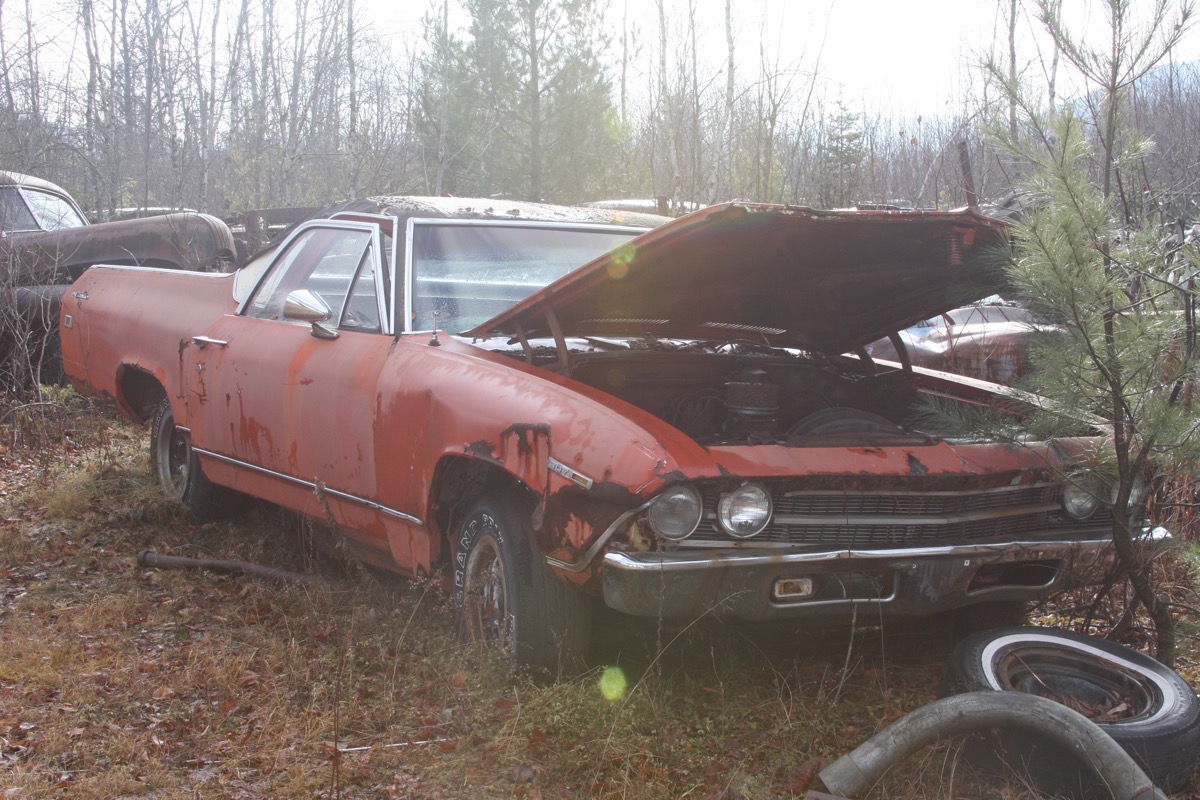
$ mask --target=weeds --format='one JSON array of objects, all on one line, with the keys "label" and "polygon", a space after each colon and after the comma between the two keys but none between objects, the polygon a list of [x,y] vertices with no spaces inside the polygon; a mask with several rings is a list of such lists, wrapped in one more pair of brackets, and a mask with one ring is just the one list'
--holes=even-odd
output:
[{"label": "weeds", "polygon": [[[10,451],[0,467],[14,487],[0,502],[0,788],[22,798],[343,798],[681,798],[736,800],[803,796],[820,766],[852,749],[885,725],[931,700],[949,646],[942,636],[883,634],[878,619],[822,630],[781,627],[745,631],[705,620],[659,635],[656,621],[639,624],[600,613],[591,673],[546,687],[514,674],[504,661],[456,641],[450,600],[433,577],[412,583],[341,563],[301,546],[318,532],[263,506],[227,523],[198,523],[158,497],[147,478],[144,432],[122,424],[64,419],[55,424],[82,431],[80,447],[58,448],[47,462]],[[901,800],[999,797],[1015,800],[1034,796],[1024,787],[979,784],[947,745],[910,760],[872,794]],[[139,570],[134,555],[147,547],[164,553],[246,560],[324,576],[319,586],[271,583],[217,573]]]}]

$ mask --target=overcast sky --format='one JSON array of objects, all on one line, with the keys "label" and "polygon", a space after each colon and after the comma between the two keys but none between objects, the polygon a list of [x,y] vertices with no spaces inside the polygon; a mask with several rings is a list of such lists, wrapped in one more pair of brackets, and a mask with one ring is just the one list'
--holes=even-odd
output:
[{"label": "overcast sky", "polygon": [[[780,66],[817,67],[825,85],[852,106],[897,116],[929,115],[954,111],[953,104],[962,102],[976,68],[995,42],[1001,56],[1006,58],[1007,40],[1005,13],[1009,0],[735,0],[739,69],[749,69],[763,43]],[[614,34],[619,33],[625,13],[642,28],[642,43],[657,43],[657,14],[654,0],[610,0],[606,21]],[[702,32],[707,35],[709,64],[719,65],[725,55],[724,0],[696,0]],[[430,6],[428,0],[358,0],[373,9],[378,2],[394,32],[413,32]],[[1026,17],[1018,29],[1019,56],[1029,79],[1045,83],[1037,58],[1039,50],[1050,53],[1039,24]],[[1108,35],[1095,0],[1063,0],[1073,29],[1087,29],[1094,39]],[[1200,59],[1200,28],[1193,27],[1176,57],[1179,61]],[[1060,94],[1070,89],[1069,69],[1063,65],[1059,76]],[[688,0],[667,0],[668,8],[681,16]],[[1153,6],[1153,0],[1136,0],[1135,5],[1142,13]],[[1032,10],[1032,0],[1020,0]]]}]

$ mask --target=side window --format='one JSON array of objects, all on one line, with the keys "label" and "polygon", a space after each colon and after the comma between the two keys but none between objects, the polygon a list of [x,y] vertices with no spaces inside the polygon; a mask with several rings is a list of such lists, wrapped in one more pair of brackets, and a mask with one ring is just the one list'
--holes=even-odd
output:
[{"label": "side window", "polygon": [[379,310],[379,298],[377,291],[375,263],[372,254],[374,247],[371,242],[364,252],[341,315],[340,327],[375,332],[382,331]]},{"label": "side window", "polygon": [[[371,256],[373,229],[346,229],[315,227],[301,232],[277,257],[265,279],[252,296],[246,312],[249,316],[266,319],[282,320],[284,303],[288,294],[304,288],[321,297],[330,308],[333,321],[344,319],[349,291],[356,275],[366,272],[371,276],[371,302],[375,302],[373,263]],[[378,310],[374,314],[374,324],[378,326]]]},{"label": "side window", "polygon": [[15,188],[0,188],[0,228],[5,233],[9,233],[39,230],[36,220],[26,204],[19,191]]},{"label": "side window", "polygon": [[53,194],[26,188],[24,192],[29,204],[44,230],[51,231],[84,226],[86,222],[69,202],[63,198]]}]

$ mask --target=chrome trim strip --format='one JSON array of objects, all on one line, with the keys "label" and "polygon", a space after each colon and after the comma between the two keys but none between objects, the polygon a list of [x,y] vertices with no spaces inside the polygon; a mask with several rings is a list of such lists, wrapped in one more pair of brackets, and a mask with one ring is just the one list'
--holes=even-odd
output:
[{"label": "chrome trim strip", "polygon": [[830,497],[848,496],[846,497],[892,496],[916,498],[925,497],[951,497],[982,496],[1016,492],[1031,489],[1040,489],[1059,486],[1058,482],[1045,481],[1034,483],[995,487],[988,489],[941,491],[922,491],[918,493],[904,490],[820,490],[816,489],[796,490],[784,493],[783,497],[823,496]]},{"label": "chrome trim strip", "polygon": [[[132,270],[142,273],[154,272],[168,274],[178,274],[183,270],[161,267],[145,267],[126,265],[100,263],[93,266],[89,269],[101,268],[115,270]],[[231,279],[235,273],[206,272],[194,271],[185,271],[188,275],[212,279]]]},{"label": "chrome trim strip", "polygon": [[[750,550],[795,550],[799,548],[829,546],[829,542],[807,541],[801,538],[782,541],[761,539],[757,536],[741,540],[730,538],[713,538],[710,531],[703,534],[694,534],[686,539],[678,541],[675,545],[680,549],[737,550],[743,552]],[[1090,542],[1094,536],[1107,536],[1108,528],[1098,529],[1094,527],[1070,532]]]},{"label": "chrome trim strip", "polygon": [[[298,485],[316,491],[317,487],[316,483],[297,478],[246,462],[199,448],[193,448],[193,452],[215,460]],[[420,526],[425,526],[420,518],[382,505],[374,501],[324,486],[320,489],[324,493],[371,508],[380,512]]]},{"label": "chrome trim strip", "polygon": [[1054,502],[1032,505],[990,509],[946,515],[908,515],[832,514],[776,514],[771,521],[771,525],[816,526],[832,525],[837,526],[903,526],[926,525],[949,525],[1062,510],[1061,504]]},{"label": "chrome trim strip", "polygon": [[[632,554],[620,552],[609,552],[604,557],[605,567],[636,572],[655,571],[691,571],[703,569],[776,566],[845,560],[898,560],[918,558],[940,558],[971,557],[1020,551],[1065,552],[1085,550],[1101,550],[1112,546],[1111,539],[1097,540],[1076,540],[1065,542],[1046,542],[1020,541],[986,544],[871,550],[825,550],[813,552],[782,554],[749,554],[727,549],[715,551]],[[640,555],[654,556],[654,560],[635,557]]]},{"label": "chrome trim strip", "polygon": [[605,546],[611,537],[632,517],[648,508],[652,500],[622,514],[598,537],[594,541],[575,563],[566,562],[551,556],[546,556],[545,560],[548,565],[572,573],[579,573],[588,568],[601,548]]}]

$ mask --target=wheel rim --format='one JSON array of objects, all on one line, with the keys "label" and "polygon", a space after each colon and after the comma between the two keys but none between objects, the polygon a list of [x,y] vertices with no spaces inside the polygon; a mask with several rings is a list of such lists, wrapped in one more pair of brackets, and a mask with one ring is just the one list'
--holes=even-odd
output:
[{"label": "wheel rim", "polygon": [[1117,662],[1097,657],[1089,652],[1050,646],[1008,647],[996,653],[992,664],[994,677],[1000,689],[1038,695],[1062,704],[1097,722],[1126,722],[1147,720],[1160,711],[1163,703],[1162,693],[1154,680]]},{"label": "wheel rim", "polygon": [[471,550],[466,564],[463,589],[463,611],[467,635],[470,640],[505,650],[512,650],[512,622],[508,611],[506,574],[497,539],[489,535],[482,535]]},{"label": "wheel rim", "polygon": [[158,438],[158,477],[163,488],[167,495],[182,500],[187,485],[191,456],[191,449],[189,439],[173,424],[173,420],[167,420],[165,426],[170,424],[170,434]]}]

